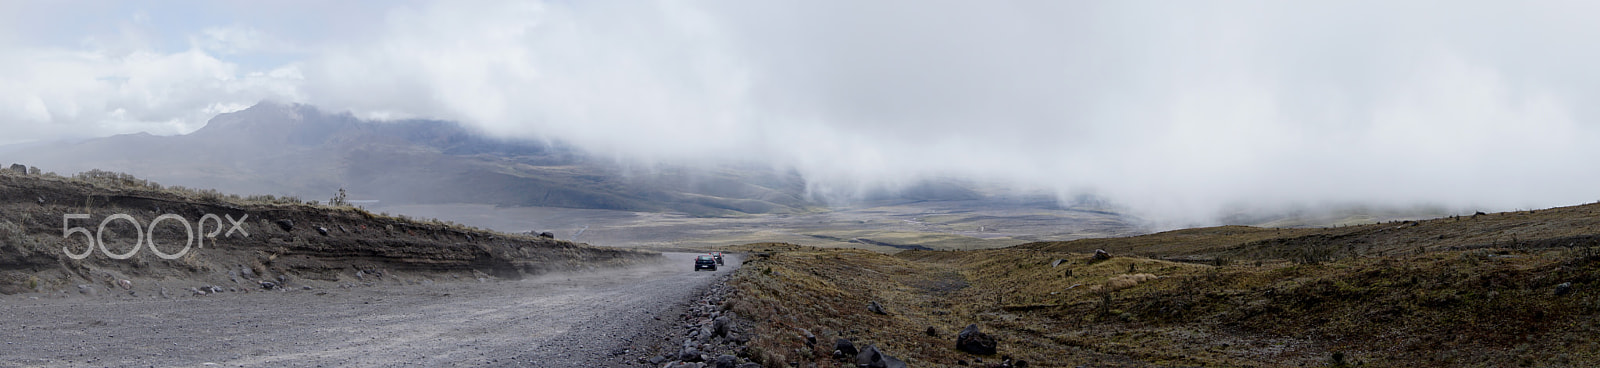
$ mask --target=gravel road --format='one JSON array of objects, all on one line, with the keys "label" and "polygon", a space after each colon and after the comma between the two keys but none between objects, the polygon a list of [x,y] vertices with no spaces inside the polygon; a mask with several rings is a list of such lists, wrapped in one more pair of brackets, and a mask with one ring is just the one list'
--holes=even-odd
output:
[{"label": "gravel road", "polygon": [[141,297],[11,295],[0,299],[0,366],[533,366],[537,367],[624,366],[642,356],[654,356],[653,347],[670,338],[671,323],[693,296],[740,263],[737,255],[728,255],[728,266],[713,272],[693,272],[691,253],[667,253],[663,263],[621,269],[546,276],[516,281],[439,283],[428,285],[366,287],[247,293],[225,293],[203,296]]}]

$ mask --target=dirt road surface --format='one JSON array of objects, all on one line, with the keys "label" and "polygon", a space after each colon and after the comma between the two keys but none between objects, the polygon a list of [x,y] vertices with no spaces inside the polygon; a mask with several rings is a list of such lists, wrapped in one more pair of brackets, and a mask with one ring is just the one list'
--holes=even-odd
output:
[{"label": "dirt road surface", "polygon": [[740,263],[736,255],[728,255],[728,265],[715,272],[693,271],[693,253],[668,253],[661,264],[497,282],[444,282],[426,285],[363,287],[189,296],[187,291],[169,298],[151,296],[13,295],[0,299],[0,366],[425,366],[531,366],[536,367],[625,366],[667,338],[668,327],[687,302],[719,276],[732,271]]}]

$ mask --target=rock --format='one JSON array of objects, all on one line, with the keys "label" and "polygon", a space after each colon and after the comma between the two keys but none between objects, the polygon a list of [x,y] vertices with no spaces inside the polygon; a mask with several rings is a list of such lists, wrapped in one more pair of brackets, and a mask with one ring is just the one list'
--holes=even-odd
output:
[{"label": "rock", "polygon": [[886,315],[887,313],[881,305],[875,301],[870,301],[867,307],[868,310],[874,313],[882,315]]},{"label": "rock", "polygon": [[996,353],[996,342],[994,338],[980,331],[976,324],[971,324],[962,330],[958,335],[956,343],[956,348],[961,351],[979,355],[992,355]]},{"label": "rock", "polygon": [[762,368],[762,367],[759,363],[755,363],[751,362],[753,363],[746,363],[738,365],[736,368]]},{"label": "rock", "polygon": [[85,295],[92,296],[97,296],[98,290],[94,286],[85,284],[81,284],[77,286],[80,293]]},{"label": "rock", "polygon": [[879,368],[883,368],[887,367],[883,360],[881,352],[874,345],[870,345],[855,355],[857,367]]},{"label": "rock", "polygon": [[126,279],[121,279],[117,281],[118,286],[119,286],[126,290],[130,290],[132,285],[131,281]]},{"label": "rock", "polygon": [[1555,289],[1554,293],[1559,296],[1561,295],[1565,295],[1571,292],[1572,288],[1572,282],[1565,282],[1558,285]]},{"label": "rock", "polygon": [[800,327],[801,336],[804,337],[807,348],[812,347],[816,344],[817,340],[816,336],[808,330]]},{"label": "rock", "polygon": [[930,326],[925,330],[925,334],[932,337],[938,337],[939,333],[937,329],[932,326]]},{"label": "rock", "polygon": [[685,347],[680,353],[677,360],[688,362],[697,362],[704,361],[704,358],[700,355],[702,354],[698,349],[691,347]]},{"label": "rock", "polygon": [[867,348],[856,355],[856,362],[858,367],[875,368],[906,368],[907,364],[890,355],[884,354],[873,345],[869,345]]},{"label": "rock", "polygon": [[269,281],[262,281],[261,280],[260,285],[263,289],[269,290],[273,289],[277,287],[277,284],[273,282]]},{"label": "rock", "polygon": [[255,274],[252,268],[240,265],[240,273],[243,277],[248,278],[254,278]]},{"label": "rock", "polygon": [[655,356],[651,358],[648,361],[652,366],[657,365],[659,365],[666,361],[666,358],[662,356]]},{"label": "rock", "polygon": [[541,232],[537,234],[537,236],[543,238],[554,239],[555,237],[554,233],[548,232]]},{"label": "rock", "polygon": [[850,340],[843,338],[836,338],[834,349],[835,353],[835,358],[839,358],[852,357],[856,356],[859,352],[852,342]]},{"label": "rock", "polygon": [[294,224],[292,220],[286,219],[280,219],[275,222],[283,231],[288,232],[292,232],[294,228]]},{"label": "rock", "polygon": [[1029,365],[1027,361],[1023,360],[1017,360],[1012,366],[1015,368],[1027,368]]},{"label": "rock", "polygon": [[906,363],[892,356],[888,355],[882,355],[885,368],[908,368]]},{"label": "rock", "polygon": [[712,330],[715,336],[722,337],[727,337],[732,323],[730,318],[725,316],[720,316],[715,319],[713,323],[713,328]]},{"label": "rock", "polygon": [[736,356],[724,354],[717,357],[714,362],[714,368],[736,368],[737,362]]},{"label": "rock", "polygon": [[1097,260],[1107,260],[1111,258],[1108,252],[1102,249],[1096,249],[1092,259]]},{"label": "rock", "polygon": [[13,163],[15,164],[10,165],[9,169],[19,174],[23,174],[24,175],[28,173],[27,166],[21,164],[17,164]]},{"label": "rock", "polygon": [[328,236],[329,234],[329,230],[324,227],[320,227],[320,226],[315,228],[318,232],[319,234],[323,236]]},{"label": "rock", "polygon": [[1056,259],[1051,263],[1051,267],[1054,268],[1066,261],[1065,259]]}]

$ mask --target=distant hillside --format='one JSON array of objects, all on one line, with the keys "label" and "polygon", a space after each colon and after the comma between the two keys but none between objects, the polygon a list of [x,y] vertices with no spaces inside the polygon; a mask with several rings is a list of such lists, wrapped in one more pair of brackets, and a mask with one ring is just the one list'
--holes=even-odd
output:
[{"label": "distant hillside", "polygon": [[1428,251],[1491,248],[1538,248],[1594,246],[1600,243],[1600,208],[1598,203],[1548,209],[1446,217],[1411,221],[1400,221],[1340,227],[1283,229],[1230,226],[1187,229],[1130,237],[1086,239],[1060,242],[1041,242],[1019,245],[1018,248],[1057,252],[1089,253],[1101,248],[1114,253],[1177,259],[1262,259],[1333,258],[1406,254]]},{"label": "distant hillside", "polygon": [[613,160],[593,159],[583,152],[555,143],[498,139],[482,135],[452,122],[421,120],[378,122],[358,119],[348,114],[326,113],[310,106],[263,103],[241,111],[218,115],[194,133],[179,136],[123,135],[58,145],[34,145],[6,153],[4,158],[66,175],[95,169],[129,173],[170,185],[217,189],[231,193],[259,193],[296,196],[309,200],[324,200],[344,186],[355,199],[379,200],[387,204],[480,203],[508,206],[541,206],[639,211],[680,212],[700,216],[804,211],[815,204],[804,198],[805,183],[797,173],[760,168],[726,167],[710,169],[664,166],[631,169]]}]

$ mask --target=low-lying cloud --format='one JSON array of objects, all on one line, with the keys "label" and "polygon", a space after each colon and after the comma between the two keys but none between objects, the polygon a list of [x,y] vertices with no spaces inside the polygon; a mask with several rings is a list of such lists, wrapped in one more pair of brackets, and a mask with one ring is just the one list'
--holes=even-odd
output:
[{"label": "low-lying cloud", "polygon": [[1490,209],[1545,207],[1595,201],[1597,114],[1589,102],[1600,96],[1600,54],[1586,46],[1600,34],[1593,3],[1407,2],[740,2],[598,2],[425,2],[344,8],[352,24],[317,32],[293,29],[295,12],[272,12],[258,25],[235,19],[196,26],[179,52],[136,46],[119,54],[95,43],[10,48],[0,63],[0,118],[14,137],[45,139],[90,126],[94,131],[175,133],[198,128],[206,116],[265,98],[301,102],[370,117],[424,117],[458,120],[502,136],[564,140],[603,154],[635,159],[683,162],[760,162],[799,169],[819,195],[844,197],[870,189],[908,185],[921,178],[956,177],[1070,194],[1098,193],[1153,217],[1188,221],[1207,218],[1230,206],[1260,207],[1349,202],[1401,206],[1422,203]]}]

